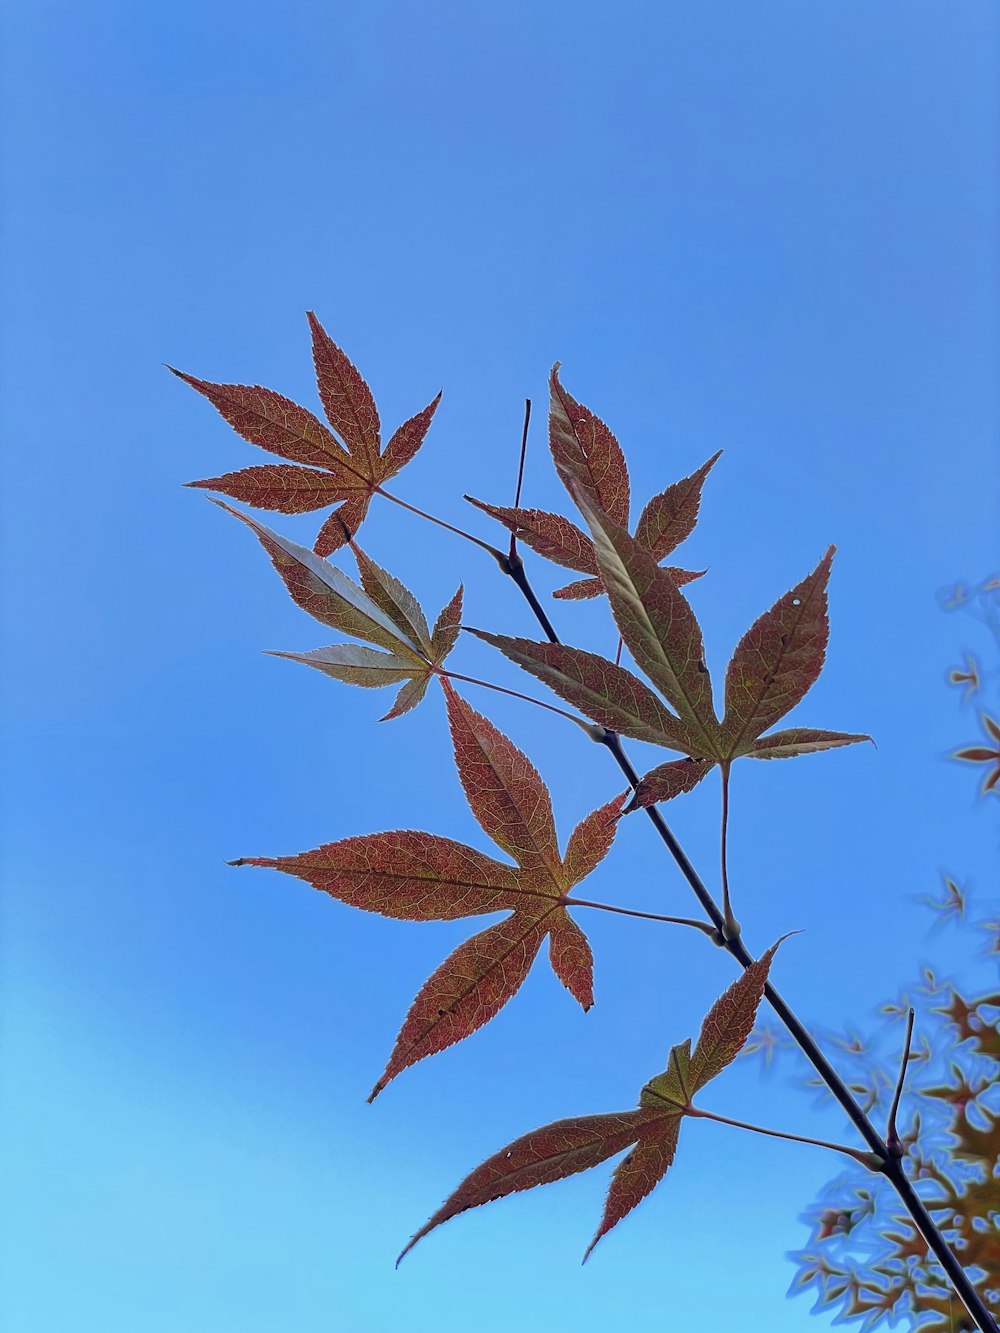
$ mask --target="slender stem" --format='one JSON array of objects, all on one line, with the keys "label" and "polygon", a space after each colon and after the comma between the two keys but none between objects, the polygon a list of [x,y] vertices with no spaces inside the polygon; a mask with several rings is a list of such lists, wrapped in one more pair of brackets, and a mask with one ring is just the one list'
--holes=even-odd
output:
[{"label": "slender stem", "polygon": [[562,904],[568,907],[574,906],[590,908],[631,917],[687,926],[708,934],[714,934],[714,929],[706,923],[690,918],[660,915],[572,897],[563,897]]},{"label": "slender stem", "polygon": [[[528,434],[532,406],[530,398],[526,398],[517,478],[514,501],[514,508],[519,507],[522,488],[525,465]],[[509,560],[513,561],[517,553],[517,542],[516,531],[512,531],[510,539],[509,552]]]},{"label": "slender stem", "polygon": [[897,1114],[904,1086],[910,1054],[915,1015],[915,1010],[911,1007],[908,1012],[907,1029],[897,1084],[887,1124],[886,1141],[890,1152],[896,1159],[902,1156],[902,1147],[897,1128]]},{"label": "slender stem", "polygon": [[615,657],[615,665],[620,665],[623,648],[623,639],[619,634]]},{"label": "slender stem", "polygon": [[507,557],[500,551],[488,543],[461,529],[403,500],[379,485],[374,493],[380,495],[402,508],[462,538],[486,551],[497,560],[503,568],[506,563]]},{"label": "slender stem", "polygon": [[436,674],[458,681],[474,685],[524,701],[569,720],[589,733],[593,730],[594,725],[565,710],[512,689],[490,682],[446,669],[440,669]]},{"label": "slender stem", "polygon": [[866,1166],[872,1167],[871,1155],[851,1147],[813,1138],[780,1131],[759,1126],[702,1110],[689,1105],[685,1114],[697,1118],[701,1118],[743,1129],[763,1135],[824,1148],[847,1155]]}]

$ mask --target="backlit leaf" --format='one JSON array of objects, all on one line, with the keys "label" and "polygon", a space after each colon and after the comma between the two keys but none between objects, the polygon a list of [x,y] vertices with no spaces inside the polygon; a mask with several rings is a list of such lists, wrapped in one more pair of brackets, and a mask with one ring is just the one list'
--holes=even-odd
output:
[{"label": "backlit leaf", "polygon": [[625,459],[618,441],[603,421],[569,394],[560,383],[557,364],[550,375],[549,445],[559,476],[573,478],[601,511],[615,524],[627,527],[629,515],[629,479]]},{"label": "backlit leaf", "polygon": [[752,749],[747,751],[748,757],[763,759],[785,758],[844,746],[864,741],[871,741],[871,736],[807,728],[792,728],[769,734],[756,740]]},{"label": "backlit leaf", "polygon": [[717,758],[718,725],[713,708],[711,682],[705,661],[701,629],[688,603],[669,574],[627,532],[588,504],[582,492],[578,492],[578,501],[591,529],[599,567],[619,631],[637,664],[688,725],[692,740],[698,744],[698,757]]},{"label": "backlit leaf", "polygon": [[691,1097],[735,1058],[750,1032],[765,987],[769,966],[780,939],[710,1008],[693,1054],[690,1039],[672,1048],[666,1069],[643,1086],[636,1110],[563,1119],[519,1137],[476,1168],[412,1238],[399,1256],[400,1260],[431,1231],[462,1212],[516,1192],[561,1180],[597,1165],[629,1147],[631,1151],[614,1171],[599,1227],[584,1255],[585,1261],[599,1240],[652,1191],[674,1161],[682,1117],[691,1109]]},{"label": "backlit leaf", "polygon": [[376,564],[359,546],[352,542],[351,546],[356,559],[363,589],[394,623],[407,641],[426,653],[431,651],[429,627],[421,607],[412,593],[402,582]]},{"label": "backlit leaf", "polygon": [[[553,592],[553,597],[563,600],[583,600],[592,599],[604,594],[604,585],[600,578],[585,578],[563,586]],[[706,571],[689,571],[677,567],[667,566],[664,571],[671,576],[678,587],[685,585],[703,576]]]},{"label": "backlit leaf", "polygon": [[834,550],[831,546],[815,570],[786,594],[747,631],[736,648],[726,674],[726,709],[722,727],[728,759],[752,750],[754,741],[799,702],[821,673],[829,634],[826,590]]},{"label": "backlit leaf", "polygon": [[627,814],[637,809],[646,808],[654,804],[670,800],[693,789],[713,767],[713,761],[689,757],[660,765],[643,776],[623,812]]},{"label": "backlit leaf", "polygon": [[[303,879],[349,905],[401,919],[430,921],[505,910],[510,915],[460,945],[422,986],[407,1015],[384,1072],[371,1093],[372,1099],[404,1068],[461,1040],[489,1021],[518,990],[547,936],[552,970],[585,1009],[593,1003],[593,961],[588,943],[564,906],[568,891],[597,865],[608,852],[616,830],[622,798],[615,799],[583,819],[570,839],[565,859],[560,856],[548,791],[525,755],[442,679],[459,774],[471,807],[485,831],[517,864],[504,864],[459,843],[426,833],[407,831],[350,838],[292,857],[242,859],[234,864],[273,868]],[[339,669],[376,670],[369,656],[333,664]],[[461,603],[458,593],[442,616],[458,615]],[[404,690],[426,684],[415,679]]]},{"label": "backlit leaf", "polygon": [[319,394],[333,433],[311,412],[276,392],[257,386],[210,383],[174,369],[173,373],[204,395],[245,439],[301,466],[263,465],[188,484],[216,490],[256,507],[291,513],[307,512],[343,502],[321,527],[315,546],[317,553],[327,557],[354,536],[366,516],[372,496],[413,457],[422,444],[441,395],[399,427],[381,453],[379,415],[371,390],[359,372],[310,311],[308,315]]},{"label": "backlit leaf", "polygon": [[[549,422],[550,445],[558,473],[572,494],[577,485],[591,504],[619,525],[627,528],[629,509],[629,481],[624,456],[612,432],[597,416],[578,402],[560,384],[557,367],[552,371]],[[492,505],[466,495],[467,500],[502,523],[519,539],[548,560],[588,575],[554,591],[554,596],[567,601],[596,598],[604,593],[591,540],[573,523],[560,515],[533,509]],[[659,562],[692,531],[696,521],[704,479],[718,457],[718,453],[694,473],[652,498],[644,509],[636,531],[636,540]],[[697,573],[671,567],[670,572],[678,586],[701,576]]]},{"label": "backlit leaf", "polygon": [[537,770],[523,753],[487,719],[476,711],[444,680],[449,721],[460,780],[473,814],[489,837],[526,870],[539,872],[557,882],[561,865],[549,793]]},{"label": "backlit leaf", "polygon": [[646,1111],[634,1110],[617,1114],[593,1115],[559,1121],[522,1136],[489,1158],[471,1173],[421,1229],[412,1238],[400,1255],[400,1260],[427,1234],[443,1223],[469,1209],[518,1192],[566,1178],[595,1166],[633,1144],[651,1115]]},{"label": "backlit leaf", "polygon": [[329,472],[287,464],[263,464],[188,484],[193,487],[216,491],[253,506],[284,513],[304,513],[327,507],[334,501],[349,499],[357,489],[356,485],[332,479]]},{"label": "backlit leaf", "polygon": [[364,491],[350,497],[329,515],[319,530],[314,546],[316,554],[327,557],[350,541],[366,517],[372,497],[368,491]]},{"label": "backlit leaf", "polygon": [[251,528],[258,536],[294,601],[315,618],[343,632],[396,652],[419,654],[419,646],[403,636],[398,627],[368,595],[341,571],[313,552],[278,534],[256,520],[219,501],[214,502]]},{"label": "backlit leaf", "polygon": [[368,688],[396,683],[403,685],[384,720],[396,719],[416,706],[425,695],[431,677],[436,674],[456,641],[461,614],[461,587],[441,613],[432,637],[420,604],[400,580],[382,568],[352,541],[362,581],[361,588],[326,560],[219,501],[213,501],[253,528],[297,604],[322,622],[389,651],[381,652],[356,645],[335,645],[302,653],[278,652],[273,654],[314,668],[338,680]]},{"label": "backlit leaf", "polygon": [[414,672],[414,662],[366,645],[348,644],[337,644],[302,653],[270,650],[269,655],[285,658],[313,667],[335,679],[366,688],[376,688],[408,680]]},{"label": "backlit leaf", "polygon": [[386,1068],[367,1098],[372,1101],[401,1070],[462,1040],[492,1019],[520,988],[548,931],[544,918],[537,920],[518,913],[492,926],[460,945],[430,977],[416,996],[405,1020]]},{"label": "backlit leaf", "polygon": [[613,1174],[600,1224],[584,1255],[585,1262],[601,1238],[606,1234],[655,1188],[673,1162],[678,1142],[682,1115],[667,1115],[647,1129],[638,1142],[619,1165]]},{"label": "backlit leaf", "polygon": [[463,600],[463,586],[459,585],[458,589],[449,603],[442,609],[434,626],[431,638],[432,657],[435,662],[440,662],[448,655],[456,643],[461,627]]},{"label": "backlit leaf", "polygon": [[498,520],[514,535],[539,554],[557,564],[571,569],[596,573],[597,568],[591,541],[574,523],[560,515],[538,510],[491,505],[470,496],[465,496],[470,503]]},{"label": "backlit leaf", "polygon": [[622,735],[687,752],[690,742],[686,726],[659,700],[645,684],[628,670],[596,654],[577,648],[470,629],[471,633],[497,648],[512,661],[534,676],[596,723]]},{"label": "backlit leaf", "polygon": [[752,963],[713,1005],[704,1021],[690,1062],[688,1087],[692,1096],[714,1078],[736,1058],[753,1029],[759,1005],[764,993],[773,956],[782,941],[778,939],[759,959]]},{"label": "backlit leaf", "polygon": [[352,456],[359,461],[366,472],[373,472],[380,453],[380,423],[377,408],[369,387],[348,357],[332,340],[311,311],[307,315],[313,341],[313,357],[319,394],[330,425],[347,447]]},{"label": "backlit leaf", "polygon": [[647,503],[636,526],[635,540],[650,552],[657,561],[664,559],[693,531],[697,521],[703,483],[709,472],[721,455],[720,450],[689,476],[670,486]]},{"label": "backlit leaf", "polygon": [[440,391],[427,406],[403,423],[390,438],[382,457],[380,469],[380,480],[384,482],[396,475],[415,455],[421,447],[442,396]]}]

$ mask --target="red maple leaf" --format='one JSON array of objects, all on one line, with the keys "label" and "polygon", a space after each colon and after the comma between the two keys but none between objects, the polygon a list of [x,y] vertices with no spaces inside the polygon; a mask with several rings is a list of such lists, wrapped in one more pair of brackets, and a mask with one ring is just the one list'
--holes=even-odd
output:
[{"label": "red maple leaf", "polygon": [[566,478],[591,530],[596,561],[625,647],[665,702],[629,670],[600,656],[572,647],[474,631],[603,727],[681,752],[686,757],[658,766],[643,777],[627,810],[670,799],[696,785],[714,765],[728,766],[736,757],[783,758],[871,739],[864,735],[798,727],[762,735],[802,699],[821,672],[829,631],[826,588],[834,548],[830,548],[816,569],[780,599],[751,626],[735,650],[726,675],[726,709],[721,723],[716,715],[700,625],[677,582],[627,530],[591,504],[595,487],[579,483],[580,464]]},{"label": "red maple leaf", "polygon": [[674,1160],[682,1118],[694,1112],[692,1097],[734,1060],[752,1030],[777,944],[773,945],[714,1003],[705,1019],[693,1053],[690,1039],[671,1049],[666,1068],[641,1090],[638,1109],[562,1120],[530,1132],[500,1150],[472,1172],[413,1237],[401,1253],[400,1261],[418,1241],[444,1222],[473,1207],[584,1171],[630,1147],[630,1151],[614,1172],[599,1227],[585,1254],[586,1259],[600,1239],[634,1208],[658,1184]]},{"label": "red maple leaf", "polygon": [[585,936],[567,912],[568,892],[606,856],[614,837],[622,801],[620,796],[587,816],[572,833],[564,856],[560,855],[549,793],[536,769],[515,745],[442,679],[459,777],[472,810],[485,832],[516,864],[501,863],[470,847],[426,832],[400,831],[351,837],[298,855],[273,858],[242,858],[232,864],[273,868],[299,877],[347,904],[402,920],[441,920],[506,911],[510,915],[461,944],[423,985],[409,1010],[385,1070],[370,1094],[370,1101],[403,1069],[465,1038],[494,1017],[519,989],[546,937],[553,971],[586,1011],[593,1003],[592,955]]},{"label": "red maple leaf", "polygon": [[442,394],[399,427],[382,450],[379,414],[370,388],[348,357],[329,337],[314,315],[308,312],[318,390],[331,431],[314,414],[280,394],[259,386],[211,383],[170,367],[173,373],[204,395],[244,439],[289,461],[284,464],[264,464],[187,484],[217,491],[256,507],[287,513],[306,513],[340,503],[321,528],[314,546],[318,554],[328,555],[346,543],[358,530],[367,513],[372,497],[419,451]]},{"label": "red maple leaf", "polygon": [[[593,500],[616,524],[628,528],[630,503],[630,481],[625,458],[616,437],[599,417],[572,397],[559,382],[557,365],[550,374],[549,446],[560,477],[575,476]],[[589,599],[605,592],[591,539],[570,520],[557,514],[530,508],[497,506],[466,496],[471,503],[489,514],[540,555],[559,565],[589,575],[555,591],[554,597],[568,599]],[[696,523],[704,480],[720,455],[720,450],[696,471],[652,498],[642,511],[635,530],[635,539],[659,564],[691,533]],[[702,574],[672,567],[668,570],[678,585],[692,581]]]}]

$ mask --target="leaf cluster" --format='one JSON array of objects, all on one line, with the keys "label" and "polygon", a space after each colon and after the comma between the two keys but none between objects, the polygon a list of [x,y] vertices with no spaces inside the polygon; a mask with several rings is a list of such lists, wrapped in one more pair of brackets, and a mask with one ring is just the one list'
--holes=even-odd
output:
[{"label": "leaf cluster", "polygon": [[[443,692],[457,773],[471,811],[505,860],[435,833],[406,829],[343,838],[294,855],[245,857],[231,863],[283,871],[348,906],[409,922],[498,916],[454,950],[418,990],[369,1101],[409,1066],[466,1038],[494,1017],[516,994],[545,943],[552,971],[585,1011],[594,1003],[594,959],[571,908],[629,909],[575,899],[571,892],[609,855],[623,813],[673,798],[739,758],[786,758],[869,739],[863,735],[802,727],[771,730],[802,700],[822,670],[829,631],[827,587],[833,553],[758,618],[738,643],[726,672],[723,715],[717,717],[701,627],[682,587],[701,575],[662,563],[693,532],[705,482],[719,455],[650,499],[630,532],[630,480],[622,448],[606,423],[567,392],[555,367],[550,378],[549,444],[553,462],[586,527],[549,512],[472,501],[538,554],[585,576],[555,594],[568,600],[606,596],[632,667],[584,649],[478,629],[475,633],[606,732],[650,743],[682,756],[657,766],[636,784],[629,800],[613,794],[583,819],[560,851],[548,788],[524,752],[458,693],[448,661],[463,627],[461,585],[431,627],[415,595],[359,546],[355,536],[372,500],[420,449],[441,395],[398,428],[383,448],[375,397],[357,369],[310,314],[318,390],[328,423],[276,392],[256,386],[218,384],[175,372],[211,402],[244,439],[285,459],[192,483],[264,510],[301,514],[335,505],[310,551],[222,501],[215,502],[253,530],[297,606],[349,640],[303,653],[279,652],[348,685],[399,687],[387,720],[415,708],[436,676]],[[665,1069],[644,1086],[634,1109],[559,1121],[516,1139],[470,1174],[406,1247],[458,1213],[494,1198],[568,1176],[629,1150],[614,1172],[600,1225],[588,1250],[658,1184],[673,1161],[684,1118],[710,1117],[692,1099],[733,1061],[746,1042],[765,991],[776,944],[757,960],[736,952],[746,970],[710,1008],[697,1041],[672,1046]],[[357,582],[325,557],[347,548],[357,565]],[[713,924],[669,917],[713,934]]]}]

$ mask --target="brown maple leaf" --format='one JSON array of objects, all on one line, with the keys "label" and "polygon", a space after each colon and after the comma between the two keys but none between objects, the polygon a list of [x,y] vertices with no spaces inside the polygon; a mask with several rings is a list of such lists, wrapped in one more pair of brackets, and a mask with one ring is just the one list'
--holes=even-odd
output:
[{"label": "brown maple leaf", "polygon": [[204,395],[243,438],[289,461],[284,464],[265,464],[186,484],[220,492],[256,507],[287,513],[306,513],[340,503],[321,528],[313,548],[324,557],[343,545],[357,532],[373,497],[419,451],[442,394],[399,427],[382,450],[379,414],[371,390],[345,353],[332,341],[312,312],[308,312],[319,395],[332,430],[323,425],[315,415],[282,395],[259,386],[210,383],[170,367],[173,373]]},{"label": "brown maple leaf", "polygon": [[682,1118],[695,1112],[692,1097],[735,1059],[753,1027],[777,943],[747,969],[711,1007],[692,1053],[690,1039],[670,1050],[666,1069],[642,1088],[638,1109],[562,1120],[533,1131],[510,1143],[473,1171],[408,1243],[396,1264],[430,1231],[468,1209],[541,1184],[551,1183],[587,1169],[631,1147],[613,1174],[599,1227],[585,1253],[585,1261],[599,1241],[659,1183],[674,1160]]},{"label": "brown maple leaf", "polygon": [[803,698],[822,669],[829,630],[826,588],[834,548],[830,548],[816,569],[760,616],[739,642],[727,670],[724,719],[716,718],[701,629],[691,607],[668,570],[624,528],[589,503],[592,490],[578,483],[579,467],[566,480],[591,529],[595,556],[620,634],[634,660],[666,702],[661,702],[646,684],[621,665],[576,648],[473,630],[596,722],[616,732],[681,752],[686,757],[658,766],[643,777],[626,811],[669,799],[694,787],[715,765],[729,766],[738,757],[769,759],[789,757],[872,739],[864,735],[799,727],[763,734]]},{"label": "brown maple leaf", "polygon": [[[626,461],[616,437],[599,417],[574,399],[560,383],[557,364],[550,375],[549,444],[560,477],[574,476],[585,486],[592,502],[623,528],[629,526],[630,482]],[[605,592],[591,539],[570,520],[557,514],[530,508],[497,506],[466,496],[471,503],[498,520],[515,536],[539,554],[559,565],[589,575],[554,592],[556,599],[590,599]],[[692,532],[697,520],[703,482],[722,452],[718,452],[697,470],[652,498],[642,511],[635,530],[635,539],[659,564]],[[672,567],[669,572],[679,586],[703,574]]]},{"label": "brown maple leaf", "polygon": [[408,1012],[384,1072],[372,1090],[370,1101],[402,1070],[468,1036],[494,1017],[520,987],[546,938],[553,971],[586,1011],[593,1003],[593,960],[587,939],[568,913],[569,891],[607,855],[615,834],[622,801],[620,796],[587,816],[571,834],[564,857],[559,852],[549,793],[536,769],[518,748],[442,679],[458,772],[472,812],[487,834],[516,864],[504,864],[472,848],[426,832],[401,831],[352,837],[291,857],[243,858],[231,864],[274,868],[301,878],[345,903],[401,920],[445,920],[504,911],[510,914],[460,945],[423,985]]}]

